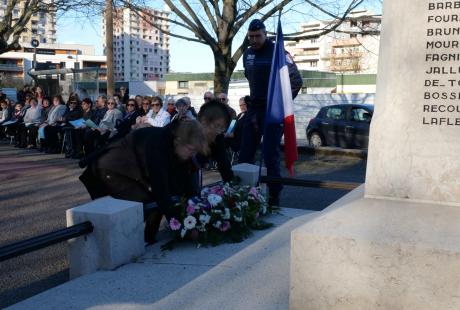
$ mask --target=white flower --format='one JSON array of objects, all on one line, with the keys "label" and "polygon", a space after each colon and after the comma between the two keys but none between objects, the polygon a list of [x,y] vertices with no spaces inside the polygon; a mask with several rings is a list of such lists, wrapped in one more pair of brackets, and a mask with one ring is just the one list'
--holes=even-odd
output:
[{"label": "white flower", "polygon": [[210,212],[217,214],[221,214],[222,212],[223,211],[216,209],[214,209]]},{"label": "white flower", "polygon": [[203,198],[208,194],[209,190],[210,189],[206,187],[202,189],[200,193]]},{"label": "white flower", "polygon": [[262,208],[261,212],[263,213],[261,214],[266,214],[267,212],[267,207],[264,205]]},{"label": "white flower", "polygon": [[193,229],[196,225],[196,218],[190,215],[184,219],[184,225],[185,229]]},{"label": "white flower", "polygon": [[239,216],[234,215],[234,220],[237,222],[242,222],[242,217],[237,217]]},{"label": "white flower", "polygon": [[220,203],[222,202],[222,197],[221,197],[218,195],[214,194],[210,194],[207,198],[208,202],[212,205],[210,206],[216,206]]},{"label": "white flower", "polygon": [[213,225],[214,227],[220,229],[222,225],[221,221],[216,221]]},{"label": "white flower", "polygon": [[197,229],[201,232],[206,232],[206,229],[204,225],[199,225],[201,226],[196,226]]},{"label": "white flower", "polygon": [[236,208],[241,211],[242,205],[241,207],[241,203],[236,203],[235,208]]},{"label": "white flower", "polygon": [[243,205],[241,206],[247,207],[248,206],[248,202],[246,201],[245,201],[241,203]]},{"label": "white flower", "polygon": [[184,238],[187,231],[187,229],[183,228],[181,231],[181,238]]},{"label": "white flower", "polygon": [[206,214],[203,214],[199,216],[199,221],[204,225],[208,224],[211,218],[212,217]]},{"label": "white flower", "polygon": [[227,208],[224,209],[225,213],[223,216],[223,219],[226,220],[227,220],[231,218],[230,210]]}]

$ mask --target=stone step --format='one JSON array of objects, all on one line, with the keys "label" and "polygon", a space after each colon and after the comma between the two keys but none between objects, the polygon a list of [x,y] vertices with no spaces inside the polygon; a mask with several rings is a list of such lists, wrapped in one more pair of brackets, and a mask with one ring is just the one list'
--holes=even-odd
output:
[{"label": "stone step", "polygon": [[161,252],[160,245],[169,240],[164,231],[160,236],[161,242],[148,248],[147,252],[141,259],[112,271],[100,271],[71,281],[14,305],[7,309],[62,309],[63,305],[70,309],[207,309],[287,309],[289,297],[289,274],[290,232],[313,218],[317,212],[294,209],[282,209],[279,214],[268,216],[266,220],[275,224],[273,228],[262,231],[255,231],[251,237],[240,243],[198,248],[192,243],[179,244],[171,251]]}]

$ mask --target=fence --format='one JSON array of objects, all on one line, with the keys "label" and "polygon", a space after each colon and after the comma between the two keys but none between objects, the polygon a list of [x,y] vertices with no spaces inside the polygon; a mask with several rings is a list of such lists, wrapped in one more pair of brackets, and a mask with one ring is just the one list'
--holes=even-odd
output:
[{"label": "fence", "polygon": [[7,245],[0,248],[0,262],[6,260],[47,247],[54,244],[74,238],[92,233],[94,228],[91,222],[84,222],[79,224],[72,226],[56,231],[38,236],[32,238]]}]

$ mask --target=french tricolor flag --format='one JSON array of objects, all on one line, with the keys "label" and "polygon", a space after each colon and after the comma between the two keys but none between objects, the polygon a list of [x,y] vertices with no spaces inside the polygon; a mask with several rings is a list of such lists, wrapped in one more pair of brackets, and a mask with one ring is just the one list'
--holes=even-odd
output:
[{"label": "french tricolor flag", "polygon": [[284,42],[281,24],[279,19],[276,41],[274,49],[270,78],[269,83],[267,105],[266,124],[279,124],[284,122],[284,140],[285,164],[291,175],[295,172],[293,168],[294,163],[298,158],[297,150],[295,124],[293,102],[291,87],[287,63],[287,61],[292,61],[286,53],[284,47]]}]

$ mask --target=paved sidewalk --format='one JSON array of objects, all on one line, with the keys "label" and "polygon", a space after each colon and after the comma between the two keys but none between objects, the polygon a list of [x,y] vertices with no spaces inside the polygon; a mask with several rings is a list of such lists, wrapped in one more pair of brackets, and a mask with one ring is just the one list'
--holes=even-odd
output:
[{"label": "paved sidewalk", "polygon": [[160,252],[160,245],[169,238],[163,234],[161,241],[148,249],[147,253],[139,260],[112,271],[102,271],[73,280],[12,306],[8,309],[156,309],[287,309],[289,294],[289,272],[290,232],[306,222],[318,212],[292,209],[283,209],[279,214],[269,216],[266,220],[275,223],[275,227],[264,231],[257,231],[248,239],[241,243],[233,244],[224,244],[216,247],[198,248],[192,243],[179,244],[172,251]]}]

